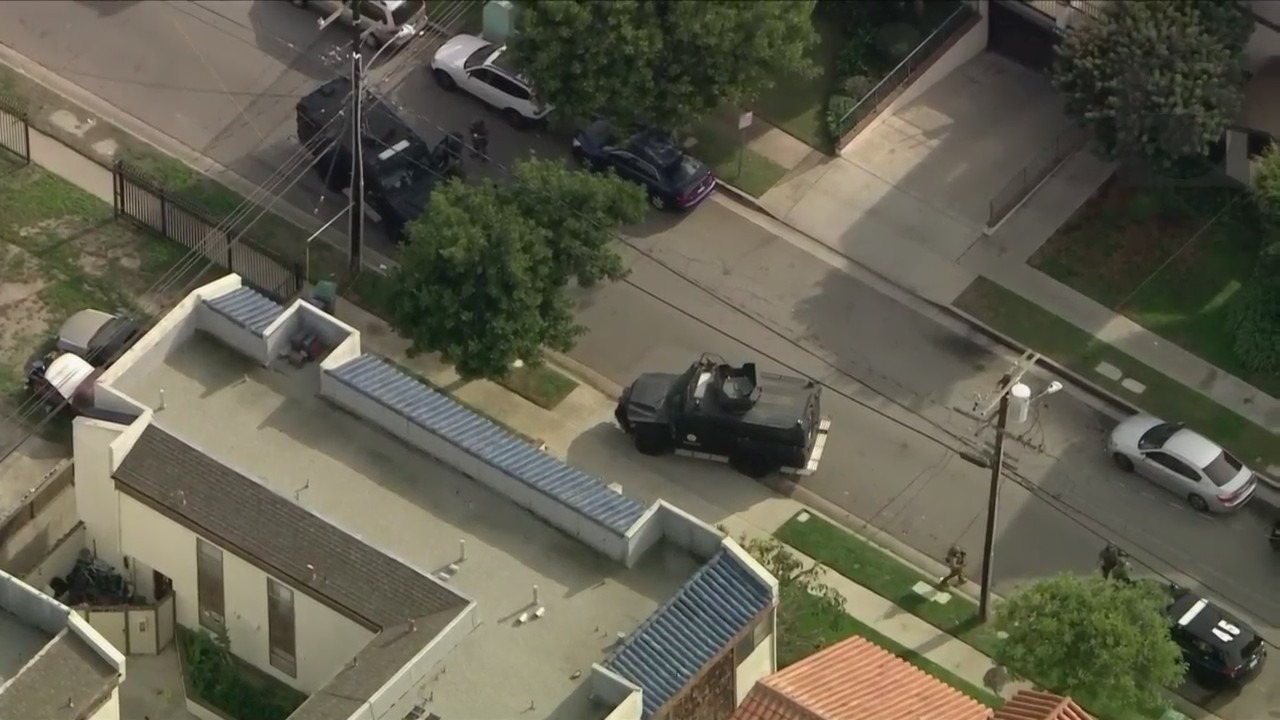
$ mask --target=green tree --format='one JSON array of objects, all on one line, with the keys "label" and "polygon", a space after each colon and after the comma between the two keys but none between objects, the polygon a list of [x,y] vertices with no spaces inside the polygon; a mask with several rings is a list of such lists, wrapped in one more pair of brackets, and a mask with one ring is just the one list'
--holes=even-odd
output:
[{"label": "green tree", "polygon": [[1252,277],[1233,299],[1229,322],[1234,338],[1234,355],[1249,369],[1259,373],[1280,374],[1280,264],[1275,253],[1280,247],[1278,243],[1270,248],[1271,254],[1264,252],[1262,262]]},{"label": "green tree", "polygon": [[726,103],[744,103],[753,99],[778,77],[814,72],[806,51],[817,40],[810,21],[814,0],[670,2],[666,0],[522,0],[518,6],[517,31],[510,40],[511,53],[544,101],[554,106],[561,117],[578,122],[600,114],[626,125],[650,125],[671,129],[683,128]]},{"label": "green tree", "polygon": [[1013,596],[999,607],[995,626],[1008,634],[999,647],[996,660],[1013,674],[1054,692],[1072,696],[1099,717],[1121,717],[1162,704],[1161,688],[1179,683],[1185,672],[1180,651],[1172,639],[1165,608],[1170,598],[1160,584],[1146,581],[1128,583],[1063,575],[1038,582]]},{"label": "green tree", "polygon": [[1257,161],[1252,193],[1255,202],[1265,222],[1276,228],[1280,228],[1280,143],[1273,143]]},{"label": "green tree", "polygon": [[1164,167],[1185,158],[1202,156],[1236,114],[1242,99],[1244,58],[1241,32],[1232,15],[1240,11],[1236,3],[1178,1],[1174,2],[1123,2],[1107,4],[1105,18],[1081,25],[1066,36],[1053,70],[1054,84],[1064,96],[1067,113],[1092,131],[1102,150],[1114,158],[1138,158]]},{"label": "green tree", "polygon": [[776,622],[777,654],[780,667],[785,667],[843,639],[849,635],[844,597],[820,580],[821,566],[817,564],[806,566],[789,548],[775,538],[769,537],[748,540],[744,537],[740,541],[745,550],[776,578],[779,584],[779,603]]},{"label": "green tree", "polygon": [[389,286],[387,304],[395,330],[411,341],[411,352],[437,352],[465,378],[503,378],[517,359],[534,366],[542,362],[544,347],[567,352],[584,330],[574,319],[573,304],[564,291],[571,282],[587,287],[601,280],[619,280],[627,272],[611,242],[622,225],[639,221],[645,212],[644,190],[613,175],[592,175],[546,161],[532,160],[516,165],[514,183],[500,187],[491,183],[467,186],[456,180],[435,189],[425,214],[409,225],[407,244]]}]

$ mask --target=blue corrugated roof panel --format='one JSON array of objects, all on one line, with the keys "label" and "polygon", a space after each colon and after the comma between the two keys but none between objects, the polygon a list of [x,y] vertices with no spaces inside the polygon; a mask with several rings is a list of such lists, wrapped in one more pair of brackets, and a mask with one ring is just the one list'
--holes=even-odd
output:
[{"label": "blue corrugated roof panel", "polygon": [[595,478],[538,449],[482,416],[466,408],[404,373],[380,357],[365,354],[329,371],[334,378],[403,415],[425,429],[465,449],[491,464],[616,533],[623,534],[639,519],[646,509],[642,503],[612,490]]},{"label": "blue corrugated roof panel", "polygon": [[756,617],[772,604],[772,593],[768,585],[727,550],[722,549],[692,577],[673,598],[634,632],[605,665],[643,690],[643,717],[649,718],[672,699]]},{"label": "blue corrugated roof panel", "polygon": [[226,294],[205,300],[206,304],[235,323],[261,336],[265,334],[266,328],[284,313],[284,307],[254,290],[243,286]]}]

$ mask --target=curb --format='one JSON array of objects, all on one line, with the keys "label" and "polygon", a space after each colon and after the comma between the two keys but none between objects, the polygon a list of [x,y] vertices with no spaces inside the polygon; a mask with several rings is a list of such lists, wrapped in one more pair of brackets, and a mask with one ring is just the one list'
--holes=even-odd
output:
[{"label": "curb", "polygon": [[565,354],[549,350],[545,350],[544,352],[550,364],[556,366],[572,379],[576,380],[615,401],[622,395],[623,388],[601,374]]},{"label": "curb", "polygon": [[783,222],[761,204],[758,199],[742,190],[722,180],[717,179],[716,189],[733,200],[750,209],[768,216],[778,222]]}]

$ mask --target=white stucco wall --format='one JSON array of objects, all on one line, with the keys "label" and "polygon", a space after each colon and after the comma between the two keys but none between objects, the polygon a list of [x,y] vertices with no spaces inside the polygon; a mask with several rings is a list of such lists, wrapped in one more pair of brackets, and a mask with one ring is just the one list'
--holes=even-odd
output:
[{"label": "white stucco wall", "polygon": [[[737,667],[735,673],[736,703],[741,704],[752,687],[757,683],[775,672],[776,666],[776,633],[769,633]],[[769,623],[769,627],[773,627],[773,617],[763,622]]]},{"label": "white stucco wall", "polygon": [[[294,595],[297,677],[290,677],[270,666],[268,628],[267,573],[222,547],[226,622],[232,651],[259,669],[304,692],[310,693],[324,685],[374,636],[372,632],[295,588]],[[123,552],[169,577],[173,582],[178,623],[189,628],[199,628],[197,593],[196,534],[130,497],[120,493],[118,502]]]},{"label": "white stucco wall", "polygon": [[111,697],[85,720],[121,720],[119,696],[119,690],[118,686],[112,690]]},{"label": "white stucco wall", "polygon": [[111,475],[110,444],[122,434],[123,426],[79,416],[75,419],[73,429],[73,449],[76,462],[76,480],[74,485],[76,496],[76,506],[86,530],[85,545],[105,562],[116,568],[123,568],[123,555],[120,550],[119,513],[117,507],[117,495]]}]

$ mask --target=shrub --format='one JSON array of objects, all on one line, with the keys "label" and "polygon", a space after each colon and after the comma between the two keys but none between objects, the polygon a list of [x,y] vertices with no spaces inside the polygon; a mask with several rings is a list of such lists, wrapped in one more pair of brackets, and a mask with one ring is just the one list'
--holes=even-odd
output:
[{"label": "shrub", "polygon": [[1257,372],[1280,373],[1280,276],[1277,272],[1276,262],[1269,265],[1264,264],[1254,278],[1237,294],[1229,320],[1234,337],[1234,351],[1237,357],[1246,367]]},{"label": "shrub", "polygon": [[281,684],[254,683],[246,676],[231,653],[225,632],[215,636],[203,631],[190,631],[179,628],[179,635],[188,678],[197,698],[221,711],[234,720],[285,720],[305,699],[303,695]]},{"label": "shrub", "polygon": [[1255,181],[1252,190],[1253,198],[1264,220],[1271,225],[1280,226],[1280,143],[1272,143],[1257,161]]},{"label": "shrub", "polygon": [[826,116],[826,124],[828,132],[833,142],[838,142],[845,132],[853,125],[844,118],[857,106],[858,99],[838,94],[832,96],[829,100]]},{"label": "shrub", "polygon": [[840,86],[840,91],[842,95],[854,100],[855,102],[862,99],[870,92],[874,89],[878,81],[866,75],[854,75],[845,79]]},{"label": "shrub", "polygon": [[853,34],[847,37],[839,49],[836,55],[833,69],[837,78],[841,79],[864,74],[869,75],[874,74],[871,67],[874,63],[876,50],[874,33],[869,28],[862,28]]},{"label": "shrub", "polygon": [[891,69],[897,66],[911,54],[921,42],[921,35],[918,29],[911,24],[903,23],[891,23],[879,29],[876,35],[874,45],[879,58]]}]

